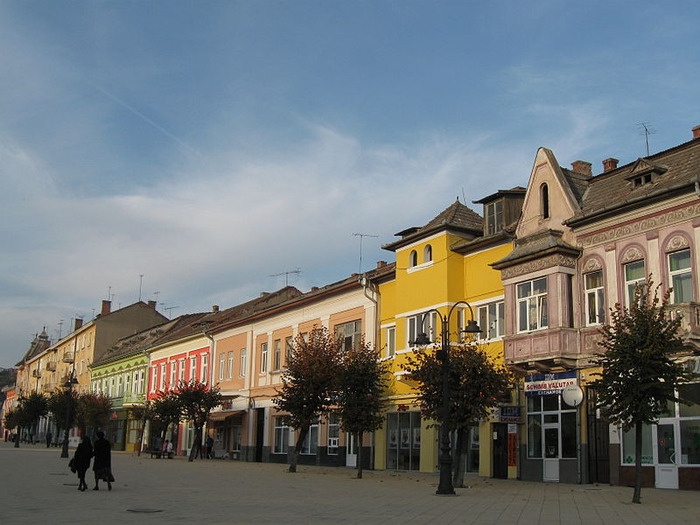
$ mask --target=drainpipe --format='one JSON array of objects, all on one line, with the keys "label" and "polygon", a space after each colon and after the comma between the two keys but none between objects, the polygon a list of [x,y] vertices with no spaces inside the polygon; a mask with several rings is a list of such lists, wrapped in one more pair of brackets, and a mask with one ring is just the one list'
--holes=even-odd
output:
[{"label": "drainpipe", "polygon": [[[379,310],[379,300],[377,297],[377,288],[372,285],[366,274],[362,274],[359,278],[359,282],[363,289],[364,296],[374,304],[375,310],[375,319],[374,323],[375,337],[375,349],[379,345],[380,341]],[[375,446],[376,432],[371,432],[370,455],[370,470],[374,470],[375,466]],[[358,443],[358,446],[362,447],[362,443]]]}]

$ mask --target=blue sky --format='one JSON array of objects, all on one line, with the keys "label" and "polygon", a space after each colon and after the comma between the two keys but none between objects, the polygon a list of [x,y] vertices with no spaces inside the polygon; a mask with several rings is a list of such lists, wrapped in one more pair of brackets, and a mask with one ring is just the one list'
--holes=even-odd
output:
[{"label": "blue sky", "polygon": [[173,315],[230,306],[285,285],[285,277],[271,275],[299,268],[288,280],[303,291],[341,279],[359,270],[359,238],[352,233],[373,234],[363,240],[363,271],[394,255],[379,248],[405,227],[425,224],[458,197],[469,204],[495,191],[526,184],[537,147],[549,147],[564,167],[579,158],[593,163],[596,174],[602,170],[601,160],[613,156],[625,164],[647,154],[639,122],[651,125],[650,150],[654,153],[691,139],[691,128],[700,123],[697,31],[700,9],[696,2],[343,1],[35,1],[1,0],[0,5],[0,176],[3,184],[0,194],[0,366],[14,366],[43,327],[53,339],[78,315],[88,320],[111,291],[115,308],[137,301],[142,274],[142,298],[156,300]]}]

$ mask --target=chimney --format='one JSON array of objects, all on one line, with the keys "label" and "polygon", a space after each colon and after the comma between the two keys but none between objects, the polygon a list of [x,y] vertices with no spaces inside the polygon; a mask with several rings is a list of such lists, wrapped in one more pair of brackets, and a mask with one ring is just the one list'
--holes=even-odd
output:
[{"label": "chimney", "polygon": [[212,307],[212,311],[213,313],[217,313],[221,310],[220,309],[219,305],[213,305]]},{"label": "chimney", "polygon": [[617,168],[619,160],[611,157],[611,158],[604,159],[602,162],[603,164],[604,172],[608,172],[613,170]]},{"label": "chimney", "polygon": [[317,292],[319,289],[319,287],[314,286],[312,287],[311,288],[311,292]]},{"label": "chimney", "polygon": [[700,125],[699,125],[692,128],[693,135],[693,139],[697,139],[700,138]]},{"label": "chimney", "polygon": [[155,310],[156,308],[156,301],[152,300],[149,300],[147,304],[148,304],[149,307]]},{"label": "chimney", "polygon": [[107,300],[102,300],[101,315],[102,316],[108,315],[110,313],[111,309],[111,301]]},{"label": "chimney", "polygon": [[75,318],[74,321],[74,331],[77,330],[82,327],[83,323],[83,319],[81,318]]},{"label": "chimney", "polygon": [[592,176],[592,164],[588,162],[580,160],[577,160],[571,163],[572,169],[574,172],[590,176]]},{"label": "chimney", "polygon": [[376,264],[377,269],[379,269],[384,267],[388,264],[387,263],[386,261],[377,261],[377,266]]}]

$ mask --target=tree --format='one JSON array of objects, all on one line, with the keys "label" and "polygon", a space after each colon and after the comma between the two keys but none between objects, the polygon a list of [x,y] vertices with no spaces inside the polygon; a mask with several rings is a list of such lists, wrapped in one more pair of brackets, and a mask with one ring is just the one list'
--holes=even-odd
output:
[{"label": "tree", "polygon": [[143,441],[146,423],[148,421],[153,418],[152,401],[146,400],[143,406],[133,406],[130,410],[132,419],[142,422],[139,430],[138,447],[137,455],[140,456],[143,446]]},{"label": "tree", "polygon": [[21,418],[22,426],[30,430],[30,436],[33,435],[31,431],[33,427],[37,424],[39,419],[48,413],[48,407],[47,398],[42,394],[33,392],[20,400],[21,410]]},{"label": "tree", "polygon": [[342,353],[337,388],[337,402],[341,428],[346,432],[355,436],[358,447],[358,454],[357,463],[358,467],[357,478],[362,478],[362,440],[364,432],[372,432],[381,427],[383,422],[382,413],[383,404],[382,395],[386,386],[388,368],[386,364],[379,361],[379,352],[374,348],[369,346],[363,340],[357,348],[350,348]]},{"label": "tree", "polygon": [[177,425],[182,417],[182,403],[178,394],[173,391],[161,391],[157,393],[157,397],[150,402],[150,410],[153,421],[158,423],[161,433],[161,445],[165,436],[170,425]]},{"label": "tree", "polygon": [[209,388],[206,384],[195,381],[191,381],[188,383],[183,383],[174,391],[180,404],[181,415],[185,419],[192,422],[194,429],[194,442],[190,451],[188,461],[193,461],[197,453],[201,453],[202,437],[203,429],[211,410],[221,404],[222,398],[218,387]]},{"label": "tree", "polygon": [[635,428],[635,484],[632,503],[641,503],[642,459],[642,425],[655,423],[664,412],[669,402],[678,402],[677,387],[692,377],[682,365],[673,361],[670,357],[683,349],[683,342],[679,334],[681,317],[671,318],[669,308],[670,289],[659,299],[659,286],[655,288],[652,296],[653,283],[650,276],[647,285],[638,285],[635,290],[634,301],[629,308],[616,304],[611,311],[610,323],[603,326],[601,330],[603,337],[599,344],[604,350],[598,356],[596,362],[603,370],[592,384],[598,394],[598,406],[611,423],[621,426],[625,432]]},{"label": "tree", "polygon": [[287,365],[287,370],[282,377],[282,386],[273,400],[280,411],[285,412],[288,424],[298,432],[294,451],[290,461],[289,472],[296,472],[299,455],[309,431],[310,425],[326,414],[333,405],[341,359],[341,344],[324,328],[315,327],[307,336],[299,334],[293,342]]},{"label": "tree", "polygon": [[77,404],[77,396],[76,391],[72,390],[63,392],[57,391],[50,395],[47,401],[48,406],[48,410],[54,417],[57,427],[56,440],[58,440],[62,431],[66,429],[66,424],[69,429],[75,424],[75,408]]},{"label": "tree", "polygon": [[[469,428],[478,424],[480,420],[488,417],[510,386],[511,377],[505,367],[494,362],[480,346],[465,344],[450,346],[448,382],[450,397],[450,432],[457,431],[457,443],[452,448],[454,456],[453,469],[453,486],[463,488],[463,471],[461,457],[467,446]],[[442,351],[428,348],[418,350],[407,358],[404,370],[410,373],[411,379],[419,382],[419,396],[424,416],[437,422],[431,426],[438,426],[442,421],[443,394]]]},{"label": "tree", "polygon": [[78,394],[76,402],[76,423],[84,436],[87,432],[88,428],[98,429],[99,428],[106,428],[109,421],[112,408],[112,404],[110,398],[102,393],[97,394],[90,392]]}]

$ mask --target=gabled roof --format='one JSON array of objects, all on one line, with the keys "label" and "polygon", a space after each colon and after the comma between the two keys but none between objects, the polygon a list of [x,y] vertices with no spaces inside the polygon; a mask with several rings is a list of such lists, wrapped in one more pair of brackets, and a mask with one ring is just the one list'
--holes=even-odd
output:
[{"label": "gabled roof", "polygon": [[424,226],[419,228],[410,228],[396,234],[401,236],[401,239],[385,245],[382,248],[387,250],[394,251],[404,246],[443,230],[448,230],[466,235],[472,235],[474,236],[483,234],[483,220],[481,216],[462,203],[457,199],[454,203],[444,210]]},{"label": "gabled roof", "polygon": [[50,341],[44,328],[41,333],[34,338],[30,345],[30,347],[22,359],[15,366],[20,367],[47,350],[51,345]]},{"label": "gabled roof", "polygon": [[[678,146],[645,158],[641,158],[631,163],[599,175],[589,180],[584,194],[580,211],[564,223],[570,226],[579,225],[599,217],[626,209],[631,209],[645,203],[668,197],[673,194],[694,191],[694,185],[700,173],[700,139],[695,139]],[[651,182],[636,186],[632,181],[636,176],[649,173],[653,175]]]}]

